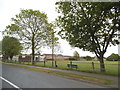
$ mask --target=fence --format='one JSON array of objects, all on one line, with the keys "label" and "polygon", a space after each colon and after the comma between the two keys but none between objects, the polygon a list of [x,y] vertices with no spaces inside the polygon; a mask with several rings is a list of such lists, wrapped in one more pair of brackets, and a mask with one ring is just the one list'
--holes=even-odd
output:
[{"label": "fence", "polygon": [[[56,68],[65,69],[70,69],[79,71],[90,72],[98,72],[96,73],[100,72],[100,65],[99,61],[70,61],[72,60],[68,61],[62,61],[64,60],[61,61],[50,61],[36,62],[35,65],[37,66],[48,67]],[[116,75],[118,75],[119,72],[118,72],[120,64],[119,65],[119,61],[105,61],[105,69],[107,74]],[[66,65],[69,64],[77,65],[77,69],[75,68],[70,68]],[[15,62],[18,63],[24,64],[31,65],[31,62]],[[53,67],[52,66],[52,62],[54,63]]]}]

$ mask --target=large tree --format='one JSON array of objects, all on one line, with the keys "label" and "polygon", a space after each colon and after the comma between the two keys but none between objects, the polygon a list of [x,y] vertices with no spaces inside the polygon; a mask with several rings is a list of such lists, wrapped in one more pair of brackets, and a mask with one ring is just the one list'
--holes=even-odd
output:
[{"label": "large tree", "polygon": [[50,23],[48,23],[47,16],[45,13],[41,13],[40,11],[36,10],[29,9],[27,10],[21,10],[21,11],[17,16],[16,14],[15,18],[12,18],[13,24],[9,25],[5,31],[6,32],[10,35],[17,37],[23,42],[25,48],[33,50],[32,51],[32,64],[34,64],[35,53],[42,47],[48,44],[49,42],[49,38],[51,37],[51,33],[53,29],[52,28],[53,25]]},{"label": "large tree", "polygon": [[13,37],[5,36],[4,38],[3,36],[2,45],[2,54],[4,59],[6,59],[10,58],[12,61],[13,56],[16,55],[20,54],[22,49],[21,42],[20,44],[19,40]]},{"label": "large tree", "polygon": [[120,23],[120,3],[118,2],[56,2],[58,13],[60,13],[60,15],[57,20],[57,24],[61,29],[61,31],[59,33],[63,39],[64,37],[68,42],[69,40],[70,45],[74,46],[87,51],[94,52],[98,58],[100,62],[101,72],[103,72],[105,71],[105,67],[103,59],[105,52],[106,52],[109,45],[114,45],[119,44],[117,37],[118,30],[120,29],[119,25]]}]

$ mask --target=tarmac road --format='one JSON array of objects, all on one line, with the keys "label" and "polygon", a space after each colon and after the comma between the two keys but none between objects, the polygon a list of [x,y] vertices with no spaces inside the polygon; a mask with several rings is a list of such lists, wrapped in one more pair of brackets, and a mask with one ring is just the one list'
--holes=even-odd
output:
[{"label": "tarmac road", "polygon": [[[104,88],[104,87],[88,83],[78,81],[69,79],[59,76],[54,75],[47,73],[43,72],[39,72],[31,70],[26,69],[13,66],[5,65],[3,63],[2,68],[2,76],[1,76],[2,78],[1,77],[2,81],[2,88],[14,88],[12,87],[17,88],[15,87],[24,88]],[[5,79],[2,79],[3,77]],[[6,80],[8,81],[5,81]]]}]

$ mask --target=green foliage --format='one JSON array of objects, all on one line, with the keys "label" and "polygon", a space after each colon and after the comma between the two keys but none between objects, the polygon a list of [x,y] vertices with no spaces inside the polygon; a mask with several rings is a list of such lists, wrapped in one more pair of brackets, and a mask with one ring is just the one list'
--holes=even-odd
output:
[{"label": "green foliage", "polygon": [[11,60],[13,56],[16,55],[20,54],[20,53],[22,49],[22,47],[18,39],[17,39],[13,37],[5,36],[2,41],[2,53],[5,59],[11,58]]},{"label": "green foliage", "polygon": [[73,54],[73,58],[76,60],[79,60],[80,58],[80,56],[78,52],[76,50]]},{"label": "green foliage", "polygon": [[57,24],[61,29],[61,31],[59,33],[61,36],[62,37],[68,40],[71,45],[77,47],[81,48],[84,50],[90,51],[93,52],[97,52],[95,53],[102,51],[103,53],[105,52],[108,45],[108,44],[112,44],[114,45],[118,42],[116,36],[117,38],[117,32],[119,29],[119,19],[118,21],[119,13],[119,3],[108,3],[110,2],[105,3],[101,2],[91,3],[71,2],[59,2],[55,3],[58,5],[58,11],[62,14],[57,20]]},{"label": "green foliage", "polygon": [[20,13],[15,16],[15,18],[12,18],[13,24],[7,26],[5,31],[4,34],[4,35],[6,34],[11,35],[16,37],[16,36],[23,42],[25,50],[26,49],[32,49],[32,54],[33,58],[32,59],[34,65],[34,54],[40,51],[40,48],[50,44],[51,43],[50,40],[53,30],[53,24],[49,23],[48,24],[47,15],[45,13],[41,13],[41,12],[37,10],[27,9],[25,10],[21,10]]},{"label": "green foliage", "polygon": [[110,61],[120,61],[120,56],[117,54],[112,53],[111,55],[107,57],[107,60]]},{"label": "green foliage", "polygon": [[[120,22],[119,17],[120,11],[119,13],[120,7],[120,3],[116,2],[56,2],[58,13],[59,11],[60,15],[57,19],[57,24],[60,28],[61,29],[59,33],[60,36],[68,41],[69,41],[70,45],[74,47],[78,47],[79,48],[87,51],[94,52],[99,59],[101,63],[104,63],[103,58],[108,46],[110,45],[114,45],[119,44],[117,37],[119,29],[119,24]],[[104,68],[104,64],[101,64],[101,70],[104,71],[102,68]]]},{"label": "green foliage", "polygon": [[25,10],[21,10],[21,12],[14,17],[16,18],[12,18],[13,24],[7,26],[5,32],[3,33],[7,33],[9,35],[15,36],[16,38],[16,34],[18,38],[24,43],[24,47],[27,49],[34,47],[34,48],[36,51],[36,53],[39,49],[40,48],[45,45],[46,45],[46,40],[47,42],[51,34],[52,30],[51,26],[53,25],[49,23],[48,23],[47,19],[47,15],[45,13],[41,13],[41,12],[37,10],[27,9]]},{"label": "green foliage", "polygon": [[[52,26],[52,32],[51,32],[51,36],[49,37],[49,40],[47,41],[48,42],[48,45],[46,45],[52,49],[52,54],[55,54],[55,53],[60,52],[60,43],[58,41],[60,39],[54,35],[56,35],[56,31],[54,30],[55,28],[54,26]],[[53,24],[52,24],[53,25]]]}]

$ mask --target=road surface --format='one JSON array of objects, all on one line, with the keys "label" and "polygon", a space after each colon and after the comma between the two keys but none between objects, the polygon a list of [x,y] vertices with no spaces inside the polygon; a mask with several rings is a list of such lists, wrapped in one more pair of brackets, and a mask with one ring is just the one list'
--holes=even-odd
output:
[{"label": "road surface", "polygon": [[70,79],[65,78],[60,76],[54,75],[47,73],[43,72],[39,72],[31,70],[26,69],[13,66],[5,65],[3,63],[2,68],[2,75],[0,79],[2,79],[2,88],[18,88],[16,87],[21,88],[104,88],[104,87],[88,83],[77,81]]}]

